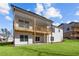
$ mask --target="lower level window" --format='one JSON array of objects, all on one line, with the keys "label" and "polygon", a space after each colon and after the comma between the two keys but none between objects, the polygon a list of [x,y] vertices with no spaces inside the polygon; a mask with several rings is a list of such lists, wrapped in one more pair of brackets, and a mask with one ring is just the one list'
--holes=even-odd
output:
[{"label": "lower level window", "polygon": [[29,36],[25,35],[25,41],[28,41],[28,37]]},{"label": "lower level window", "polygon": [[40,37],[36,37],[35,41],[40,41]]},{"label": "lower level window", "polygon": [[54,37],[51,37],[51,41],[54,41]]},{"label": "lower level window", "polygon": [[21,42],[28,41],[28,36],[26,35],[20,35],[20,40]]},{"label": "lower level window", "polygon": [[24,41],[24,36],[22,35],[20,35],[20,41]]}]

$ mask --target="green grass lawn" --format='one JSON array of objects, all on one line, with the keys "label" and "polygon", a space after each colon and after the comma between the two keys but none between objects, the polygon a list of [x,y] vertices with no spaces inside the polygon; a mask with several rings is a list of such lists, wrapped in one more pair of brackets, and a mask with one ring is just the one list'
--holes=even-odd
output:
[{"label": "green grass lawn", "polygon": [[13,47],[13,45],[9,44],[5,45],[7,44],[2,45],[4,44],[0,44],[0,56],[79,56],[79,40],[65,40],[64,42],[58,43],[54,43],[50,44],[52,43],[45,44],[47,43],[43,44],[36,44],[23,46]]}]

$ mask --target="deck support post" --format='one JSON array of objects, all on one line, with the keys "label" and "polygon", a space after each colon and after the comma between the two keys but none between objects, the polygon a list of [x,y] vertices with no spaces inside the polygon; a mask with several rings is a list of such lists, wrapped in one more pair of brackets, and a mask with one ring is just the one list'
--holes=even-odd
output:
[{"label": "deck support post", "polygon": [[44,44],[45,42],[45,33],[44,35]]},{"label": "deck support post", "polygon": [[33,43],[35,43],[36,31],[35,33],[36,27],[36,19],[34,17],[34,32],[33,39]]}]

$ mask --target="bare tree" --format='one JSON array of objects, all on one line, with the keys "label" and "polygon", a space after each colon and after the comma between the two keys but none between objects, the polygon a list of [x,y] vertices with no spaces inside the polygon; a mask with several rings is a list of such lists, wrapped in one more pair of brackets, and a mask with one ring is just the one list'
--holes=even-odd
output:
[{"label": "bare tree", "polygon": [[1,29],[3,36],[3,37],[5,41],[6,42],[7,42],[10,35],[11,35],[10,31],[6,28],[2,29],[4,28]]}]

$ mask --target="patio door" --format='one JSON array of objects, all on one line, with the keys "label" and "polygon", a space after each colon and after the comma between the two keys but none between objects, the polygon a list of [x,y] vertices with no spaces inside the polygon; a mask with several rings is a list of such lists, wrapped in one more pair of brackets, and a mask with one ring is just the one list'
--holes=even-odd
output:
[{"label": "patio door", "polygon": [[28,42],[28,35],[20,35],[20,42]]},{"label": "patio door", "polygon": [[35,40],[36,43],[40,43],[40,37],[36,37]]}]

